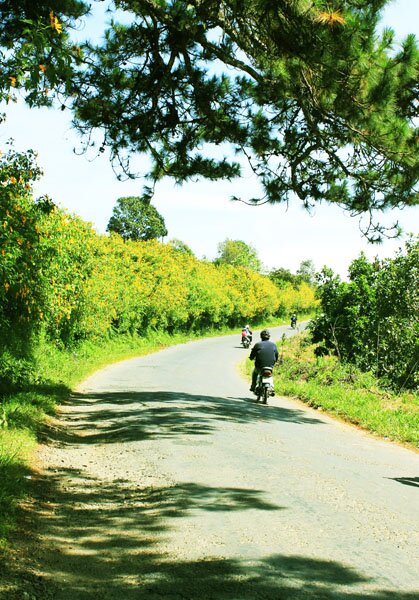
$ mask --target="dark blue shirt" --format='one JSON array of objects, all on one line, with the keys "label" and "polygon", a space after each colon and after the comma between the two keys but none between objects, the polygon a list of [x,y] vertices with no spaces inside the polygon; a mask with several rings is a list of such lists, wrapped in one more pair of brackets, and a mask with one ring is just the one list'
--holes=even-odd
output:
[{"label": "dark blue shirt", "polygon": [[279,356],[276,344],[269,340],[262,340],[254,345],[252,349],[249,357],[251,360],[255,360],[255,366],[258,368],[268,367],[273,367]]}]

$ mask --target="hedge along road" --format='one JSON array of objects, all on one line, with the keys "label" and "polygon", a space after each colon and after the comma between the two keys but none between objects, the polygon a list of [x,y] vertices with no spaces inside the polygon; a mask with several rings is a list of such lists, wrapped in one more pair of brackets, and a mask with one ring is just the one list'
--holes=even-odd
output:
[{"label": "hedge along road", "polygon": [[[250,353],[240,347],[238,335],[192,342],[107,367],[86,380],[63,408],[60,419],[61,433],[41,449],[43,488],[50,502],[39,513],[39,535],[35,549],[39,571],[53,600],[84,599],[254,599],[414,599],[419,588],[415,560],[419,461],[416,453],[366,434],[285,398],[271,398],[267,407],[256,403],[237,365]],[[272,329],[273,340],[294,333],[287,327]]]}]

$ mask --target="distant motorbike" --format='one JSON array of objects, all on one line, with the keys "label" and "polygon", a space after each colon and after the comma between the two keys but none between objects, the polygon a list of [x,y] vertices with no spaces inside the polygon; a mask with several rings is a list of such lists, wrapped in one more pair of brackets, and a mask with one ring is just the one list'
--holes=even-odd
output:
[{"label": "distant motorbike", "polygon": [[291,328],[294,329],[296,328],[297,323],[296,319],[291,319]]},{"label": "distant motorbike", "polygon": [[249,348],[251,344],[251,338],[249,334],[244,332],[242,332],[241,341],[241,343],[245,349]]},{"label": "distant motorbike", "polygon": [[261,400],[263,404],[267,404],[267,400],[269,396],[274,396],[273,368],[271,367],[265,367],[261,369],[258,375],[255,392],[259,402]]}]

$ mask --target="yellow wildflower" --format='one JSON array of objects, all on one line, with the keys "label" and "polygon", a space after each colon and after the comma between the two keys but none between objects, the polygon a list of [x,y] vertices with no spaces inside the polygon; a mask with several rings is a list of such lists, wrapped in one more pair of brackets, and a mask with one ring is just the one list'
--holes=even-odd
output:
[{"label": "yellow wildflower", "polygon": [[12,87],[15,87],[16,85],[16,77],[12,76],[9,76],[10,83]]},{"label": "yellow wildflower", "polygon": [[62,26],[59,21],[57,17],[54,15],[53,11],[51,11],[49,17],[50,15],[50,22],[51,28],[60,34],[62,31]]},{"label": "yellow wildflower", "polygon": [[346,21],[339,11],[323,11],[319,12],[314,21],[333,27],[337,25],[342,25],[346,23]]},{"label": "yellow wildflower", "polygon": [[17,181],[16,177],[12,176],[9,179],[10,183],[15,184],[17,183]]},{"label": "yellow wildflower", "polygon": [[43,73],[47,72],[46,71],[46,66],[43,64],[39,64],[39,70]]}]

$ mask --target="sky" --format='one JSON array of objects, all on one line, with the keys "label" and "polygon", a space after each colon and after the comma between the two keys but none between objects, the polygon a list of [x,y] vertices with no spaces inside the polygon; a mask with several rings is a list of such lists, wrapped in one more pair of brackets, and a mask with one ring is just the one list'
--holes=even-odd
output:
[{"label": "sky", "polygon": [[[369,257],[392,257],[409,233],[419,233],[419,209],[394,210],[379,217],[388,226],[398,220],[404,231],[404,237],[394,240],[389,239],[379,246],[369,244],[361,233],[358,218],[352,218],[339,207],[321,204],[309,215],[303,208],[297,198],[288,205],[249,206],[228,200],[233,195],[247,197],[257,194],[257,183],[252,175],[230,182],[217,182],[199,181],[177,186],[170,180],[164,180],[158,184],[153,202],[165,221],[169,239],[180,239],[190,247],[198,258],[216,258],[218,244],[227,239],[240,240],[254,247],[267,270],[283,267],[295,272],[303,260],[311,259],[317,271],[326,265],[345,278],[349,264],[363,251]],[[38,153],[38,162],[45,174],[35,188],[36,196],[47,194],[57,204],[91,222],[99,233],[104,233],[118,197],[141,195],[144,180],[118,181],[105,154],[91,160],[73,150],[81,147],[80,139],[71,127],[71,116],[69,112],[50,109],[29,109],[19,102],[14,105],[0,105],[0,112],[6,112],[6,123],[0,126],[0,149],[9,138],[13,138],[15,149],[22,151],[31,148]],[[382,24],[393,28],[401,40],[409,33],[415,33],[419,38],[419,0],[394,0],[385,11]]]}]

